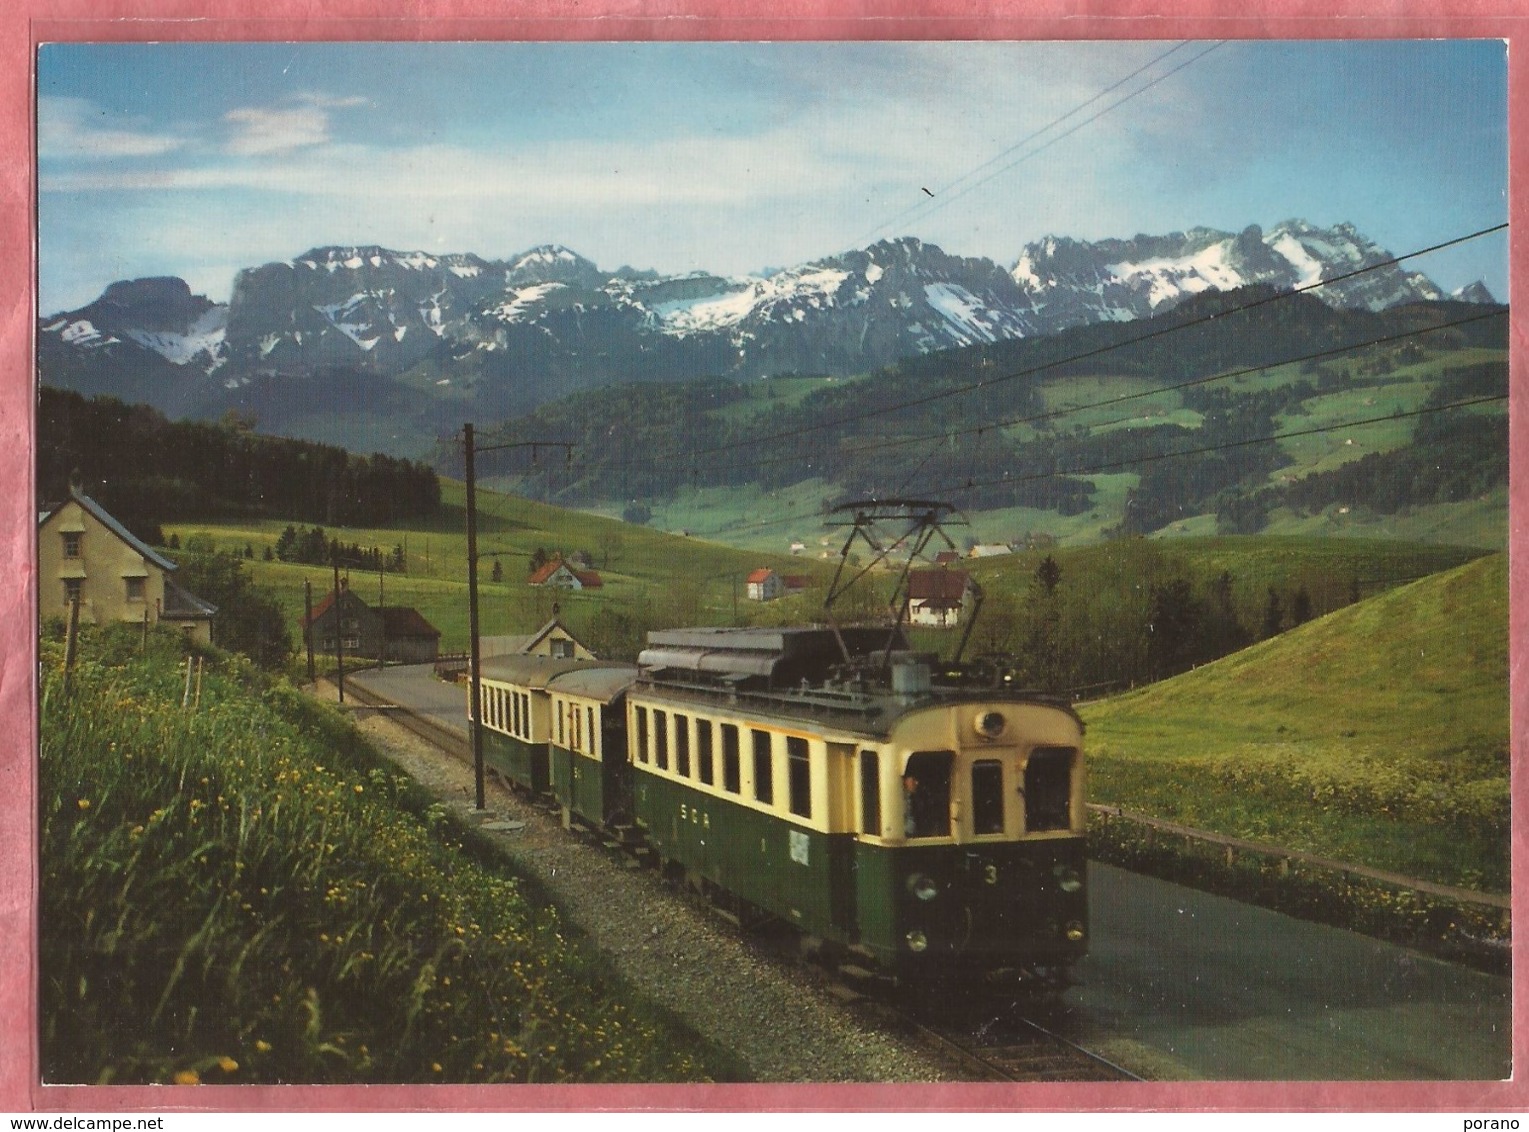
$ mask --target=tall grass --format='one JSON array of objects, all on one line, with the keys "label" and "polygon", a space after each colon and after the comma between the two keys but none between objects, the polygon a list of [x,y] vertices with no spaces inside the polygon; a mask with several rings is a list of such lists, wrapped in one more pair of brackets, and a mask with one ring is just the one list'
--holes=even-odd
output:
[{"label": "tall grass", "polygon": [[51,1082],[344,1082],[697,1080],[732,1072],[723,1059],[655,1010],[639,1006],[524,883],[463,846],[459,828],[377,759],[347,722],[281,683],[269,683],[236,658],[213,656],[196,711],[185,707],[179,640],[155,635],[143,656],[137,633],[90,635],[66,692],[58,643],[44,641],[40,752],[42,1049],[44,1078]]}]

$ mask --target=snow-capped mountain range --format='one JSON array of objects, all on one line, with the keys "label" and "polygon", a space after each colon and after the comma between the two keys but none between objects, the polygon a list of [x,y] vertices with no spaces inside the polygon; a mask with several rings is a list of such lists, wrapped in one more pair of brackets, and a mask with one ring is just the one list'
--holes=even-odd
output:
[{"label": "snow-capped mountain range", "polygon": [[[424,391],[471,390],[480,403],[501,411],[523,410],[551,397],[616,381],[789,373],[849,374],[871,370],[913,354],[1058,331],[1103,320],[1128,321],[1163,312],[1191,295],[1261,283],[1284,289],[1306,287],[1388,261],[1392,256],[1345,223],[1328,229],[1290,220],[1266,232],[1254,225],[1237,234],[1208,229],[1093,243],[1053,236],[1029,245],[1009,269],[987,259],[957,257],[912,238],[887,241],[769,274],[729,277],[700,273],[670,277],[624,268],[609,272],[566,248],[545,245],[506,260],[361,247],[327,247],[239,272],[227,305],[194,296],[179,278],[115,282],[90,306],[40,320],[39,365],[44,383],[124,396],[182,412],[212,389],[233,391],[264,376],[298,378],[336,370],[398,378]],[[1332,305],[1376,310],[1402,303],[1450,298],[1426,276],[1390,264],[1312,291]],[[1465,302],[1495,301],[1479,282],[1452,296]]]}]

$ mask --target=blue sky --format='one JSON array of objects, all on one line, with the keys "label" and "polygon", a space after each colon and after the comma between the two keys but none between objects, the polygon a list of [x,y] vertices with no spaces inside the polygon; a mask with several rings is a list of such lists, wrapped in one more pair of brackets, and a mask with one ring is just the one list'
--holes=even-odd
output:
[{"label": "blue sky", "polygon": [[[564,244],[603,266],[744,273],[794,264],[904,233],[1010,267],[1026,243],[1050,234],[1095,239],[1207,226],[1232,230],[1299,217],[1322,225],[1345,221],[1398,255],[1507,220],[1506,46],[1499,41],[1127,41],[1114,43],[49,44],[38,51],[39,308],[44,314],[85,305],[116,279],[176,274],[213,299],[226,300],[238,268],[295,257],[313,246],[362,243],[429,252],[470,251],[495,259],[544,243]],[[1507,242],[1501,234],[1411,262],[1449,290],[1480,278],[1506,299]]]}]

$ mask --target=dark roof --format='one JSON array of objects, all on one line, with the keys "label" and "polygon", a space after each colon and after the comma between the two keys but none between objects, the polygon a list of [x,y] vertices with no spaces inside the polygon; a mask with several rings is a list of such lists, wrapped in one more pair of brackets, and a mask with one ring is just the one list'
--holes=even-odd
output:
[{"label": "dark roof", "polygon": [[376,611],[381,615],[385,635],[392,639],[407,637],[430,637],[439,638],[442,634],[436,629],[413,607],[391,607],[383,606]]},{"label": "dark roof", "polygon": [[970,579],[968,574],[962,571],[939,569],[909,571],[907,597],[910,601],[938,599],[959,602],[963,598]]},{"label": "dark roof", "polygon": [[[302,620],[302,624],[307,625],[314,623],[327,613],[333,605],[335,600],[335,592],[331,589],[313,609],[311,618],[306,617]],[[341,593],[367,612],[372,612],[371,608],[367,603],[342,584]]]}]

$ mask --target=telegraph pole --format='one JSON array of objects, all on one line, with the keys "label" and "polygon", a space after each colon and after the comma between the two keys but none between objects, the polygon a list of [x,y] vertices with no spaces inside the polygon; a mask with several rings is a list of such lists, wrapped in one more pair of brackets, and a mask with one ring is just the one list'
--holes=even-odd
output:
[{"label": "telegraph pole", "polygon": [[305,598],[305,630],[308,681],[311,686],[316,683],[315,659],[313,639],[314,635],[311,579],[304,579]]},{"label": "telegraph pole", "polygon": [[469,601],[470,665],[470,689],[468,715],[475,774],[476,806],[479,811],[485,808],[483,740],[481,724],[481,661],[479,619],[475,457],[477,451],[494,451],[530,447],[535,457],[538,448],[564,448],[567,461],[571,461],[573,445],[567,442],[540,441],[496,444],[479,449],[475,446],[474,427],[470,422],[463,425]]},{"label": "telegraph pole", "polygon": [[480,717],[481,695],[481,668],[477,564],[477,536],[475,494],[475,453],[473,424],[466,423],[463,430],[466,497],[466,524],[469,592],[470,688],[468,716],[474,764],[476,808],[481,811],[485,808],[484,758]]},{"label": "telegraph pole", "polygon": [[342,605],[341,601],[338,552],[336,550],[332,555],[334,597],[333,608],[336,633],[335,640],[335,652],[337,671],[338,702],[344,704],[343,630]]}]

